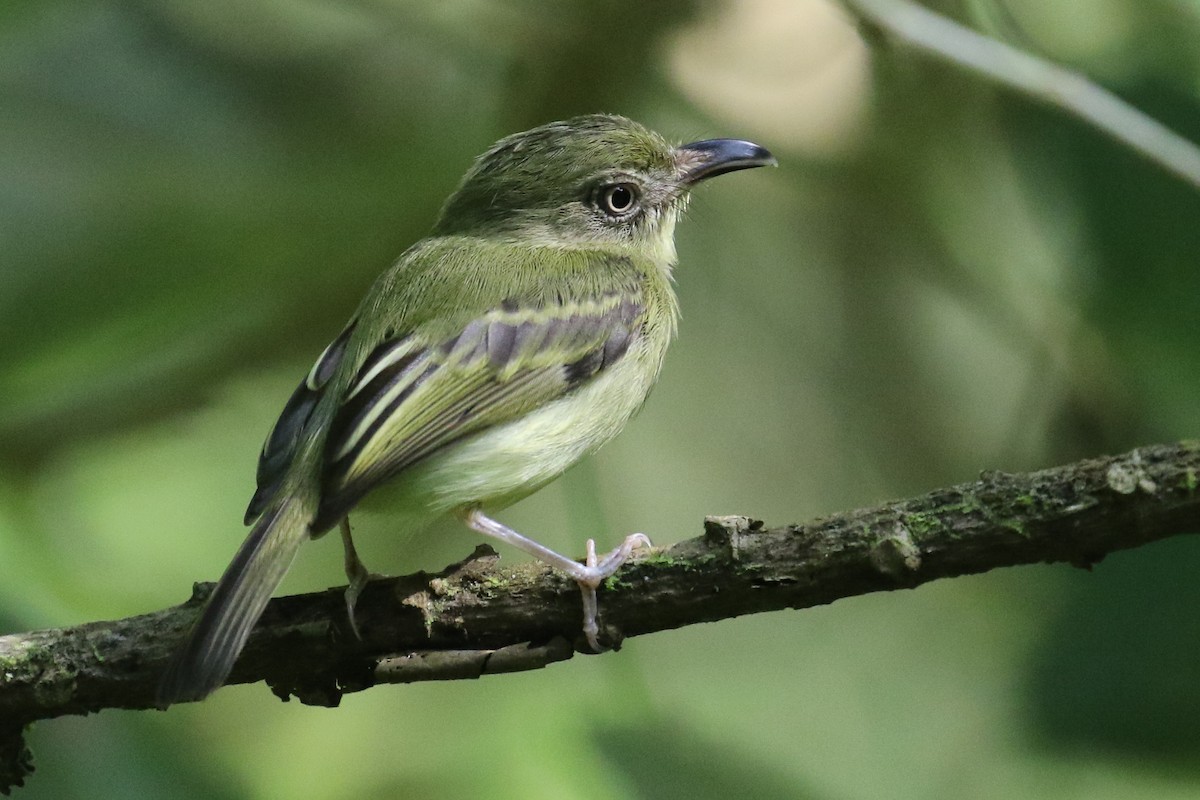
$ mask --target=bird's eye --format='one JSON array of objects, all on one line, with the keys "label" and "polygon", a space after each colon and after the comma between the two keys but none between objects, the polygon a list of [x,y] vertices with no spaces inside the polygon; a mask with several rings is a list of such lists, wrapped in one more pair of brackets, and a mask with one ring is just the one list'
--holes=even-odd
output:
[{"label": "bird's eye", "polygon": [[629,183],[619,183],[603,186],[600,192],[600,206],[602,211],[613,217],[624,217],[634,210],[638,203],[638,192],[637,187]]}]

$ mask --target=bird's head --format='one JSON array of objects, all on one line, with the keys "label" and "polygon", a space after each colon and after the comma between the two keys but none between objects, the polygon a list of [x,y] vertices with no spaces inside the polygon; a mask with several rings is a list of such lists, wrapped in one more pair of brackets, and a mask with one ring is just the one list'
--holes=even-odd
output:
[{"label": "bird's head", "polygon": [[477,159],[445,206],[434,232],[440,235],[492,235],[566,246],[590,244],[662,248],[671,253],[674,224],[692,186],[703,179],[736,170],[776,164],[774,157],[763,147],[742,140],[714,139],[673,146],[657,134],[622,116],[590,115],[548,124],[502,139]]}]

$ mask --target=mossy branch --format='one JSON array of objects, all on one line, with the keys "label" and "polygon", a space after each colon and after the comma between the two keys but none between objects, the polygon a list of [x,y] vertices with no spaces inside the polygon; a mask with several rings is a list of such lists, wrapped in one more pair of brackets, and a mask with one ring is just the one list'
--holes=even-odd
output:
[{"label": "mossy branch", "polygon": [[[985,473],[978,481],[803,524],[772,528],[744,517],[708,517],[703,535],[654,552],[622,568],[601,592],[601,617],[611,640],[763,611],[809,607],[860,594],[915,586],[941,578],[1036,562],[1065,562],[1087,567],[1113,551],[1200,529],[1200,441],[1145,447],[1117,457],[1098,458],[1030,474]],[[467,560],[436,573],[373,580],[358,602],[361,642],[349,630],[341,588],[272,600],[231,677],[230,683],[267,682],[278,696],[331,707],[345,694],[383,683],[473,678],[487,674],[532,669],[571,657],[579,644],[580,595],[571,581],[539,564],[504,565],[490,548],[482,547]],[[0,787],[19,786],[31,763],[21,737],[25,726],[36,720],[109,708],[154,709],[157,677],[190,625],[212,584],[200,584],[186,604],[137,617],[0,637]]]}]

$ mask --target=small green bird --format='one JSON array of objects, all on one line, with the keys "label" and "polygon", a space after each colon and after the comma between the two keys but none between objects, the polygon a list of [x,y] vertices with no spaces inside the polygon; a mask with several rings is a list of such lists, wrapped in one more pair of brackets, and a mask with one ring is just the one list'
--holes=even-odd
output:
[{"label": "small green bird", "polygon": [[369,575],[353,548],[346,516],[370,491],[395,508],[426,516],[457,515],[471,528],[529,553],[574,577],[584,594],[584,632],[597,652],[596,588],[648,539],[637,533],[599,559],[590,540],[585,565],[556,553],[493,520],[489,514],[537,490],[619,433],[642,404],[656,380],[676,327],[677,303],[671,284],[675,224],[695,183],[715,175],[777,163],[767,150],[750,142],[718,138],[673,147],[660,136],[623,117],[591,114],[505,137],[478,158],[446,203],[431,235],[415,244],[373,284],[352,320],[321,355],[286,404],[263,449],[246,521],[254,525],[160,683],[159,704],[202,698],[223,684],[258,618],[304,542],[340,525],[346,549],[348,612]]}]

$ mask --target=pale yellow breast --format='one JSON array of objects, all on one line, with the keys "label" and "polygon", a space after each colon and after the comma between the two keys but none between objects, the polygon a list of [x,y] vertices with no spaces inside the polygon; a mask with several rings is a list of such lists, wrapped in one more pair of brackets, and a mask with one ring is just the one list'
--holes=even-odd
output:
[{"label": "pale yellow breast", "polygon": [[366,505],[373,511],[397,510],[435,515],[474,505],[495,509],[518,501],[563,473],[578,461],[616,436],[642,405],[657,378],[671,333],[669,327],[648,330],[621,360],[572,393],[511,422],[474,434],[421,462],[372,492]]},{"label": "pale yellow breast", "polygon": [[656,380],[662,361],[662,345],[645,337],[637,350],[631,349],[621,361],[578,390],[522,418],[484,432],[452,449],[431,466],[426,479],[438,506],[449,509],[476,502],[494,508],[512,503],[556,478],[575,463],[616,436],[640,408]]}]

